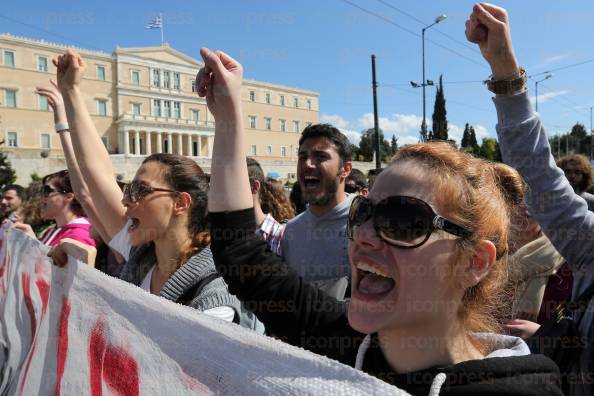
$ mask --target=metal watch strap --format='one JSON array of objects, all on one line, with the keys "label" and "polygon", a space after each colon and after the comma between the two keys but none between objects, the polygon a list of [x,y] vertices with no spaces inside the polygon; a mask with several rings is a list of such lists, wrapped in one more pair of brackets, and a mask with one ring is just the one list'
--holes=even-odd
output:
[{"label": "metal watch strap", "polygon": [[516,93],[521,91],[526,87],[527,78],[526,71],[522,68],[520,68],[520,75],[517,77],[511,79],[499,80],[490,79],[485,81],[488,89],[492,92],[499,95],[503,95]]}]

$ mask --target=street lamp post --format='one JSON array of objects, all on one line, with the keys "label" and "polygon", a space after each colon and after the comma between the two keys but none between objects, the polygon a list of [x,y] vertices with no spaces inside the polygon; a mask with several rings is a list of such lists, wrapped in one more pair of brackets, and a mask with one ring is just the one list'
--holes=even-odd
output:
[{"label": "street lamp post", "polygon": [[538,84],[552,77],[552,74],[548,73],[547,73],[544,78],[535,82],[535,109],[537,113],[538,111]]},{"label": "street lamp post", "polygon": [[592,129],[592,109],[594,109],[594,106],[590,106],[590,163],[594,157],[592,151],[592,146],[594,146],[594,129]]},{"label": "street lamp post", "polygon": [[425,87],[428,85],[433,85],[433,83],[429,84],[425,77],[425,31],[435,25],[441,22],[448,17],[445,15],[438,15],[432,24],[425,26],[422,30],[422,84],[419,86],[422,86],[423,100],[423,118],[421,128],[421,140],[425,141],[427,135],[426,114],[426,96]]}]

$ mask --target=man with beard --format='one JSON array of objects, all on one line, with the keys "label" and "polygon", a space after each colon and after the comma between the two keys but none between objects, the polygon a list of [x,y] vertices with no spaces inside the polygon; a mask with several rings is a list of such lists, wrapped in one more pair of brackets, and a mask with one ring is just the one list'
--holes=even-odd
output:
[{"label": "man with beard", "polygon": [[587,202],[589,211],[594,211],[594,196],[586,191],[592,186],[594,176],[593,167],[588,157],[578,154],[574,154],[572,155],[564,156],[557,161],[557,166],[562,169],[571,186],[576,194],[581,196]]},{"label": "man with beard", "polygon": [[355,195],[350,195],[345,192],[345,181],[352,169],[350,144],[347,138],[330,124],[317,124],[306,127],[300,139],[297,172],[298,181],[304,198],[308,205],[305,211],[288,222],[281,243],[282,254],[287,263],[306,281],[313,283],[337,298],[342,299],[350,281],[350,268],[347,251],[346,224],[351,202]]}]

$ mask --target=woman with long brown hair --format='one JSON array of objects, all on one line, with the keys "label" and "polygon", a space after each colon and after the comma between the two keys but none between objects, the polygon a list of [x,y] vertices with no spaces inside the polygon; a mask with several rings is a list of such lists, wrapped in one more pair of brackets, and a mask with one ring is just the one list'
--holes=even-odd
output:
[{"label": "woman with long brown hair", "polygon": [[242,314],[241,304],[227,289],[227,285],[216,271],[209,246],[210,240],[207,207],[208,177],[195,162],[183,156],[170,154],[153,154],[145,159],[131,182],[126,185],[123,192],[117,184],[110,158],[88,113],[84,99],[79,89],[86,63],[75,51],[70,50],[53,61],[57,68],[58,85],[64,100],[68,121],[72,131],[72,141],[78,165],[87,184],[110,247],[122,255],[126,261],[119,277],[151,293],[197,309],[209,315],[228,321],[241,322],[244,326],[253,327],[255,319]]}]

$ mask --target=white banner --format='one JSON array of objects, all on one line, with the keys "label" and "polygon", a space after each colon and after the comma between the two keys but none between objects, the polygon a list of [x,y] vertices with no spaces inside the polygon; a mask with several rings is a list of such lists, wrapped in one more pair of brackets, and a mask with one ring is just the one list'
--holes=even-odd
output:
[{"label": "white banner", "polygon": [[360,394],[406,394],[386,383],[334,361],[201,314],[195,310],[147,293],[132,285],[106,275],[72,259],[65,268],[54,267],[46,256],[47,247],[18,231],[2,230],[0,237],[0,395],[127,395],[240,394],[244,395],[281,394],[317,395]]}]

